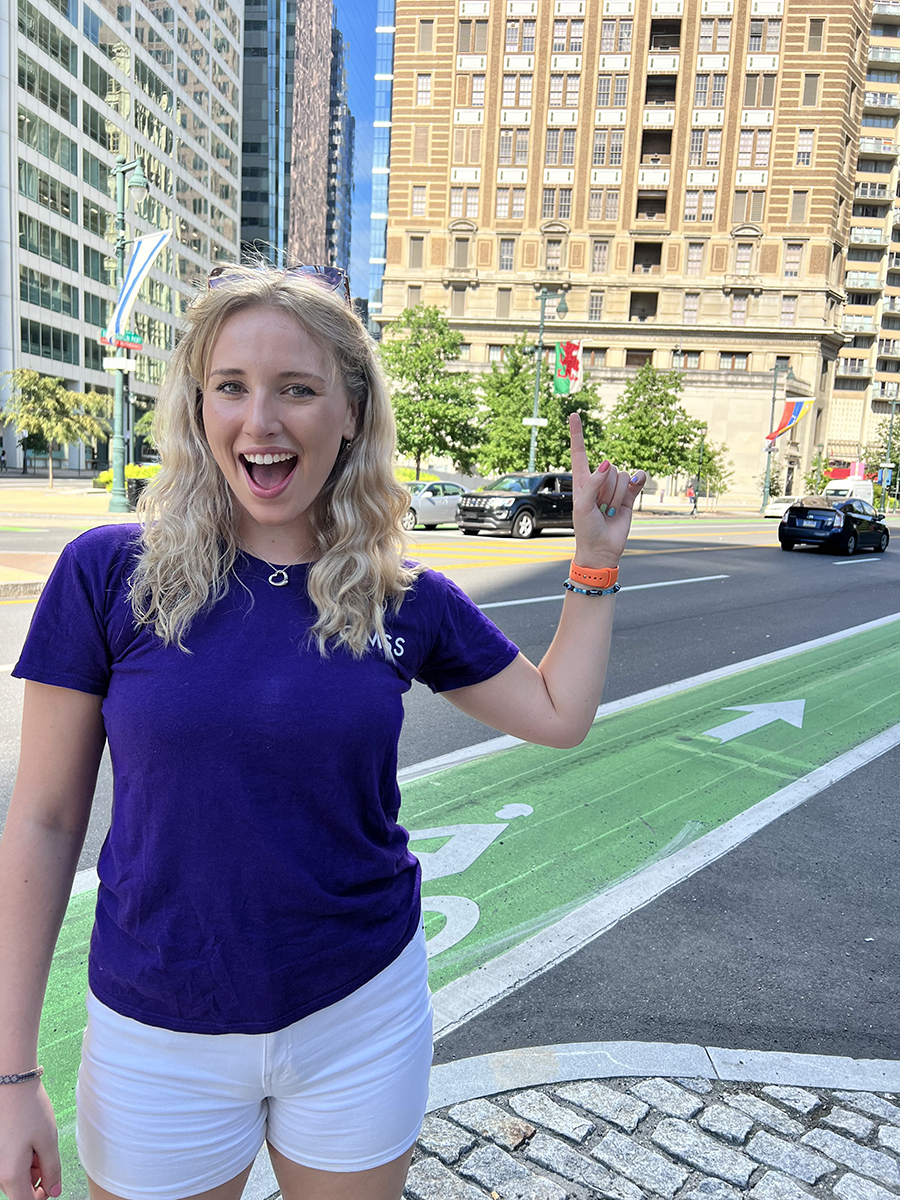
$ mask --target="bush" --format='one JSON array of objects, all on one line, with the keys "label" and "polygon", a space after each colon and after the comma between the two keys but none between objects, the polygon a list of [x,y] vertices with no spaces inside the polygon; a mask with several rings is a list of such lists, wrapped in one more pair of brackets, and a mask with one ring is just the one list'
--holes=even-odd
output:
[{"label": "bush", "polygon": [[[125,464],[125,479],[139,478],[149,479],[154,477],[160,469],[160,464]],[[93,487],[104,489],[111,492],[113,471],[109,469],[98,474],[93,480]]]},{"label": "bush", "polygon": [[[415,480],[415,469],[406,467],[397,467],[395,470],[395,478],[401,482],[410,482]],[[420,472],[419,481],[438,481],[438,476],[425,472]]]}]

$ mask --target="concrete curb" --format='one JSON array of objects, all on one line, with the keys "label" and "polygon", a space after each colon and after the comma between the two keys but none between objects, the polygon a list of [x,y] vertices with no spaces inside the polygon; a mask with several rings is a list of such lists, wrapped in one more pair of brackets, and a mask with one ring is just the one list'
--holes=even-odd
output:
[{"label": "concrete curb", "polygon": [[541,1046],[472,1057],[432,1068],[428,1113],[452,1104],[518,1089],[576,1080],[633,1077],[676,1077],[869,1091],[900,1091],[900,1060],[855,1060],[847,1057],[731,1049],[685,1044],[629,1042],[591,1042]]},{"label": "concrete curb", "polygon": [[35,581],[11,582],[0,582],[0,599],[31,598],[37,598],[43,590],[46,581],[39,580]]}]

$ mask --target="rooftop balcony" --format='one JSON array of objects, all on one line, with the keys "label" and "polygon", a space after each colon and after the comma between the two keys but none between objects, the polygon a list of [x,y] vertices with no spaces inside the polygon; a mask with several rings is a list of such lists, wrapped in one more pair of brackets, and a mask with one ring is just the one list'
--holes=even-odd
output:
[{"label": "rooftop balcony", "polygon": [[869,61],[886,62],[900,62],[900,49],[870,45],[868,53]]},{"label": "rooftop balcony", "polygon": [[874,333],[876,328],[873,317],[855,316],[844,316],[842,327],[844,333]]}]

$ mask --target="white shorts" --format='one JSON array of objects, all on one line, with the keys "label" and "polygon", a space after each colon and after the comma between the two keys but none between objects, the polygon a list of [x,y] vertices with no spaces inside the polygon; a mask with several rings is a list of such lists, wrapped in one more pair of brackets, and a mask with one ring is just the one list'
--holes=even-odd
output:
[{"label": "white shorts", "polygon": [[410,1147],[418,1136],[426,1105],[432,1053],[432,1020],[424,934],[422,928],[393,964],[349,996],[275,1033],[207,1035],[169,1031],[126,1018],[87,995],[88,1020],[77,1087],[77,1145],[86,1174],[104,1189],[130,1200],[179,1200],[223,1184],[249,1166],[266,1139],[282,1154],[301,1165],[333,1172],[362,1171],[390,1162]]}]

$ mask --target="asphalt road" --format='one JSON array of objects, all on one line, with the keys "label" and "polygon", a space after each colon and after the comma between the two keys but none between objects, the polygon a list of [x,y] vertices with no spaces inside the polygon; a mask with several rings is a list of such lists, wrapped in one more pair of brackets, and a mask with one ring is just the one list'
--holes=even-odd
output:
[{"label": "asphalt road", "polygon": [[[895,783],[900,754],[892,752],[771,825],[724,858],[629,917],[578,953],[438,1042],[437,1061],[516,1046],[610,1038],[680,1041],[868,1057],[900,1057],[900,1019],[896,1003],[900,906],[894,881],[900,826]],[[618,598],[613,649],[604,700],[613,700],[899,611],[900,550],[845,559],[805,550],[783,555],[777,548],[774,523],[638,525],[636,539],[620,573],[624,585],[647,585],[717,575],[725,579],[626,592]],[[407,721],[401,742],[401,767],[488,739],[495,734],[417,685],[407,699]],[[536,561],[504,566],[448,570],[481,605],[560,594],[564,563]],[[491,616],[530,658],[539,659],[552,638],[561,600],[490,609]],[[0,816],[13,779],[21,683],[0,674]],[[0,609],[0,664],[14,661],[32,610],[31,604],[1,604]],[[111,783],[104,769],[81,866],[94,865],[108,819]],[[490,552],[449,530],[419,537],[426,557],[440,558],[463,543],[473,553]],[[50,530],[38,547],[32,535],[0,534],[0,549],[52,549],[76,531]],[[546,559],[549,538],[529,544]],[[562,554],[572,545],[567,537],[558,543]]]}]

